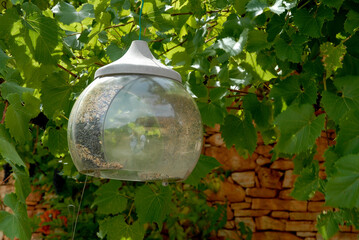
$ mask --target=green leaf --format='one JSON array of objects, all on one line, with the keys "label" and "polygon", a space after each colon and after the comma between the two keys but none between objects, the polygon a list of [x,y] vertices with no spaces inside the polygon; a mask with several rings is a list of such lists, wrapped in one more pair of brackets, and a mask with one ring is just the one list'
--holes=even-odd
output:
[{"label": "green leaf", "polygon": [[326,187],[326,204],[334,207],[351,208],[355,207],[358,208],[359,206],[359,155],[350,154],[341,158],[337,161],[335,165],[337,172],[333,176],[329,178]]},{"label": "green leaf", "polygon": [[333,7],[337,9],[338,10],[340,9],[341,5],[342,5],[344,0],[323,0],[323,3],[330,7]]},{"label": "green leaf", "polygon": [[291,196],[298,200],[308,200],[313,197],[316,191],[318,190],[319,186],[319,162],[315,160],[312,164],[308,166],[301,171],[300,175],[296,180],[295,182],[293,191],[291,192]]},{"label": "green leaf", "polygon": [[224,118],[226,114],[225,110],[220,106],[211,102],[212,103],[203,103],[199,102],[198,105],[198,107],[202,117],[202,120],[203,124],[214,127],[213,126],[218,123],[219,124],[223,123]]},{"label": "green leaf", "polygon": [[316,226],[319,232],[325,240],[328,240],[336,234],[339,230],[339,226],[338,226],[341,222],[338,215],[341,214],[338,212],[326,211],[321,213],[318,217]]},{"label": "green leaf", "polygon": [[349,33],[352,34],[356,31],[358,30],[359,26],[359,13],[353,10],[350,10],[347,15],[347,18],[344,24],[344,30]]},{"label": "green leaf", "polygon": [[48,137],[47,141],[45,145],[49,148],[50,152],[54,155],[66,153],[68,151],[67,138],[67,131],[63,128],[55,129],[57,128],[50,127],[48,130]]},{"label": "green leaf", "polygon": [[26,41],[28,45],[31,45],[30,49],[32,50],[35,60],[43,64],[49,64],[54,63],[53,55],[52,55],[55,48],[59,43],[59,28],[56,21],[54,19],[38,14],[34,14],[23,20],[25,21],[24,25],[28,30],[28,34],[30,41]]},{"label": "green leaf", "polygon": [[324,162],[325,169],[327,176],[328,177],[332,177],[336,172],[337,171],[335,165],[336,162],[339,158],[338,154],[334,151],[333,147],[328,149],[327,149],[325,153],[324,152],[325,164]]},{"label": "green leaf", "polygon": [[251,113],[252,117],[253,118],[255,122],[257,127],[262,131],[266,130],[271,127],[272,127],[273,123],[273,115],[272,104],[268,101],[262,100],[264,101],[260,102],[255,94],[247,94],[243,99],[243,105],[244,109]]},{"label": "green leaf", "polygon": [[16,193],[19,199],[22,203],[26,204],[26,199],[29,194],[30,194],[31,190],[30,180],[29,175],[26,168],[22,167],[15,166],[11,166],[13,167],[13,173],[15,180],[15,185]]},{"label": "green leaf", "polygon": [[253,12],[255,17],[263,13],[265,9],[269,7],[266,0],[251,0],[246,6],[246,10],[249,12]]},{"label": "green leaf", "polygon": [[121,194],[119,190],[122,186],[122,182],[120,181],[111,180],[111,181],[101,186],[95,193],[96,197],[92,205],[92,207],[96,205],[98,206],[97,208],[97,212],[101,214],[117,214],[125,210],[127,205],[127,198],[126,198],[122,195]]},{"label": "green leaf", "polygon": [[40,104],[38,100],[30,94],[26,93],[24,95],[24,100],[25,104],[23,105],[20,99],[20,96],[16,94],[11,94],[8,98],[10,104],[7,110],[5,119],[5,123],[6,127],[10,130],[11,135],[15,138],[16,142],[23,143],[31,137],[29,129],[29,123],[30,119],[38,115],[40,108]]},{"label": "green leaf", "polygon": [[18,94],[21,99],[23,99],[23,93],[33,93],[35,89],[23,87],[14,82],[5,82],[0,85],[1,94],[4,99],[9,99],[7,98],[11,95],[9,94],[14,94],[14,93]]},{"label": "green leaf", "polygon": [[293,17],[294,17],[294,22],[298,27],[300,32],[308,36],[315,38],[317,38],[321,36],[321,31],[324,21],[324,19],[319,17],[315,14],[310,13],[307,9],[301,9],[297,11],[296,11]]},{"label": "green leaf", "polygon": [[259,83],[263,81],[268,81],[275,77],[277,77],[270,72],[270,71],[263,69],[261,65],[257,62],[257,58],[258,58],[256,53],[252,53],[246,52],[246,56],[245,61],[242,61],[240,65],[245,68],[245,70],[253,76],[252,83],[258,84]]},{"label": "green leaf", "polygon": [[55,113],[59,113],[63,111],[67,114],[70,110],[70,97],[73,90],[73,87],[68,84],[66,75],[60,72],[53,74],[43,81],[42,86],[42,95],[41,97],[44,108],[44,112],[49,118],[53,118]]},{"label": "green leaf", "polygon": [[4,68],[5,68],[5,67],[7,63],[8,59],[10,59],[4,52],[1,48],[0,46],[0,70]]},{"label": "green leaf", "polygon": [[225,119],[224,123],[221,127],[222,132],[222,136],[228,148],[232,147],[234,145],[239,153],[244,156],[244,155],[253,153],[256,147],[257,141],[257,134],[251,119],[250,114],[245,113],[241,118],[233,115],[228,115]]},{"label": "green leaf", "polygon": [[239,40],[237,41],[233,38],[232,37],[228,37],[221,39],[216,42],[215,47],[218,48],[222,49],[231,56],[236,56],[240,53],[241,53],[244,47],[247,42],[248,29],[245,29],[241,34]]},{"label": "green leaf", "polygon": [[200,98],[205,97],[207,97],[208,91],[206,87],[201,81],[197,81],[199,78],[195,75],[199,75],[200,74],[196,74],[196,71],[192,71],[192,72],[188,74],[188,81],[190,88],[191,92],[196,95],[196,96]]},{"label": "green leaf", "polygon": [[326,78],[329,78],[338,68],[342,68],[343,63],[342,62],[346,53],[346,46],[343,44],[339,44],[338,46],[334,46],[334,44],[330,42],[327,42],[320,45],[320,55],[322,58],[323,65],[326,71]]},{"label": "green leaf", "polygon": [[31,236],[31,230],[28,217],[27,215],[26,204],[19,201],[14,193],[6,195],[4,199],[4,203],[11,208],[14,214],[8,213],[10,212],[0,211],[0,229],[8,238],[12,239],[16,237],[22,240],[30,240]]},{"label": "green leaf", "polygon": [[7,163],[8,163],[13,166],[17,165],[18,166],[26,167],[25,164],[18,154],[14,146],[10,141],[7,133],[6,132],[5,128],[1,125],[0,128],[0,153]]},{"label": "green leaf", "polygon": [[151,223],[156,222],[161,230],[163,222],[170,212],[171,195],[171,189],[168,187],[159,186],[156,190],[154,185],[150,186],[148,184],[141,187],[136,190],[135,200],[135,204],[140,223]]},{"label": "green leaf", "polygon": [[301,75],[299,76],[292,76],[285,79],[275,84],[272,89],[269,96],[277,102],[284,101],[287,105],[296,104],[315,104],[317,97],[317,90],[315,82],[311,78],[310,76],[306,75]]},{"label": "green leaf", "polygon": [[295,34],[294,36],[293,34],[291,41],[287,43],[284,39],[280,38],[275,42],[275,46],[276,54],[279,59],[283,61],[287,60],[287,59],[292,62],[297,63],[302,61],[301,58],[303,49],[303,45],[306,40],[304,36],[299,34]]},{"label": "green leaf", "polygon": [[316,151],[311,149],[310,150],[303,152],[299,153],[293,160],[294,164],[294,168],[293,173],[299,175],[304,168],[306,168],[312,164],[314,156],[316,153]]},{"label": "green leaf", "polygon": [[137,221],[129,225],[125,222],[123,216],[121,215],[116,215],[118,216],[106,218],[104,221],[100,221],[99,224],[100,226],[98,235],[102,240],[107,234],[107,239],[110,240],[123,240],[127,239],[136,240],[142,240],[144,236],[145,231],[143,225],[142,225]]},{"label": "green leaf", "polygon": [[275,151],[289,154],[293,154],[302,152],[307,150],[312,147],[315,143],[316,138],[320,136],[321,132],[324,127],[325,115],[323,114],[315,118],[314,111],[312,106],[308,104],[304,104],[299,106],[293,105],[287,108],[287,110],[279,114],[275,121],[277,125],[280,130],[280,136],[277,144],[275,147]]},{"label": "green leaf", "polygon": [[227,88],[221,87],[218,87],[211,89],[209,94],[209,98],[210,96],[211,101],[215,101],[219,100],[223,98],[227,95],[228,95],[228,91]]},{"label": "green leaf", "polygon": [[283,27],[285,24],[285,16],[284,14],[282,15],[274,15],[271,19],[267,27],[268,38],[266,39],[270,42],[272,42],[276,37],[283,29]]},{"label": "green leaf", "polygon": [[184,182],[184,183],[189,184],[194,186],[198,186],[198,183],[199,185],[201,179],[203,178],[215,168],[220,166],[221,165],[215,158],[206,156],[205,155],[201,155],[194,169],[190,175]]},{"label": "green leaf", "polygon": [[115,61],[117,60],[125,54],[123,53],[125,53],[123,49],[119,48],[116,44],[112,42],[106,49],[106,53],[109,57],[111,61]]},{"label": "green leaf", "polygon": [[61,22],[68,25],[75,22],[81,22],[86,18],[93,18],[95,17],[94,10],[94,6],[91,4],[83,4],[81,9],[80,11],[76,11],[76,9],[70,4],[63,1],[59,1],[52,9],[53,14],[54,13],[56,18]]},{"label": "green leaf", "polygon": [[248,33],[248,37],[246,49],[250,52],[257,52],[267,48],[270,48],[271,44],[267,42],[268,35],[265,31],[257,30],[253,30]]},{"label": "green leaf", "polygon": [[342,155],[359,153],[359,111],[353,111],[349,113],[348,113],[346,117],[341,120],[340,124],[340,128],[341,126],[339,133],[337,137],[336,151],[340,154]]}]

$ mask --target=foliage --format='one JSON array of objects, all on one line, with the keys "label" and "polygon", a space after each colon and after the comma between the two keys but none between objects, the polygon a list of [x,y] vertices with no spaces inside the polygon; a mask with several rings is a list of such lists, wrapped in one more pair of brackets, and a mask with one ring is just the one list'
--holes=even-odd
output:
[{"label": "foliage", "polygon": [[[144,4],[142,19],[143,36],[156,56],[181,74],[184,84],[196,100],[205,125],[220,124],[228,147],[234,145],[242,156],[254,152],[258,130],[266,143],[276,143],[272,160],[279,156],[295,156],[295,171],[300,173],[293,194],[298,199],[308,199],[316,191],[322,191],[326,197],[327,204],[339,208],[339,212],[329,212],[319,218],[318,229],[326,240],[336,233],[341,222],[359,227],[357,215],[358,175],[359,127],[358,110],[359,52],[357,47],[359,39],[359,0],[320,0],[316,1],[272,0],[171,1],[147,0]],[[140,1],[128,0],[50,1],[2,0],[0,7],[0,64],[1,94],[0,109],[3,114],[0,129],[0,151],[3,161],[11,165],[16,183],[16,191],[5,198],[4,203],[13,209],[13,213],[0,212],[0,229],[11,238],[29,239],[31,226],[25,210],[25,199],[30,191],[30,178],[36,186],[49,186],[49,193],[56,191],[58,198],[49,202],[65,216],[68,206],[78,205],[83,177],[77,173],[69,156],[66,141],[67,120],[74,101],[80,93],[93,79],[95,71],[100,67],[122,56],[133,40],[138,39],[139,29],[138,25]],[[214,208],[207,206],[202,192],[211,185],[200,179],[214,167],[218,166],[214,160],[202,157],[199,166],[185,184],[179,183],[164,187],[157,184],[141,184],[91,179],[85,193],[83,208],[87,210],[80,215],[77,239],[94,239],[96,233],[99,238],[115,239],[125,237],[140,239],[144,236],[154,238],[160,234],[168,234],[171,239],[184,239],[198,236],[205,238],[222,226],[223,214],[221,206]],[[319,167],[313,159],[316,139],[329,128],[334,129],[337,135],[336,145],[325,152],[328,180],[319,179]],[[69,237],[73,225],[69,224],[62,234]],[[76,215],[72,214],[66,217],[70,223]],[[152,209],[147,206],[143,201],[148,201]],[[115,223],[119,228],[111,228]]]}]

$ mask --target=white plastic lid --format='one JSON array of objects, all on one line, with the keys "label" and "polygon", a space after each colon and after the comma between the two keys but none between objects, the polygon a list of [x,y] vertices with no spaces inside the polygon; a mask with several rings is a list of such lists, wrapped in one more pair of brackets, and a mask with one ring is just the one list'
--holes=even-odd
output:
[{"label": "white plastic lid", "polygon": [[138,74],[151,75],[165,77],[176,80],[181,82],[181,77],[179,73],[167,67],[154,57],[151,52],[146,41],[136,40],[132,42],[130,47],[126,53],[119,59],[114,62],[100,68],[95,72],[95,78],[112,75],[134,74]]}]

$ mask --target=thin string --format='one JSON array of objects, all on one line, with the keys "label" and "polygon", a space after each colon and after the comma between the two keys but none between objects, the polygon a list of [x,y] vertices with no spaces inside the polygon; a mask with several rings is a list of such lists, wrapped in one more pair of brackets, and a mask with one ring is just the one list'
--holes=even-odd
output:
[{"label": "thin string", "polygon": [[74,240],[75,235],[76,231],[77,224],[80,211],[81,207],[81,202],[82,204],[83,197],[85,190],[86,185],[88,176],[86,176],[86,177],[83,188],[80,200],[77,214],[75,224],[73,231],[72,240]]},{"label": "thin string", "polygon": [[144,0],[142,0],[141,8],[140,8],[139,23],[140,30],[139,35],[139,40],[141,40],[141,34],[142,30],[141,21],[142,12],[144,3]]}]

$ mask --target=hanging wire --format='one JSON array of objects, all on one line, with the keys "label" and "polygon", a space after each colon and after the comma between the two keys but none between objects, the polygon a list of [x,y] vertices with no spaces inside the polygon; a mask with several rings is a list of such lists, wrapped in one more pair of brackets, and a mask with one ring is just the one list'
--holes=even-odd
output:
[{"label": "hanging wire", "polygon": [[73,231],[72,240],[74,240],[75,235],[76,231],[77,224],[80,211],[81,207],[81,202],[82,204],[83,197],[85,190],[86,185],[88,177],[87,175],[86,177],[83,188],[80,200],[78,209],[76,218],[74,227]]},{"label": "hanging wire", "polygon": [[141,34],[142,30],[141,21],[142,12],[144,3],[144,0],[142,0],[141,8],[140,8],[139,23],[140,30],[139,35],[139,40],[141,40]]}]

